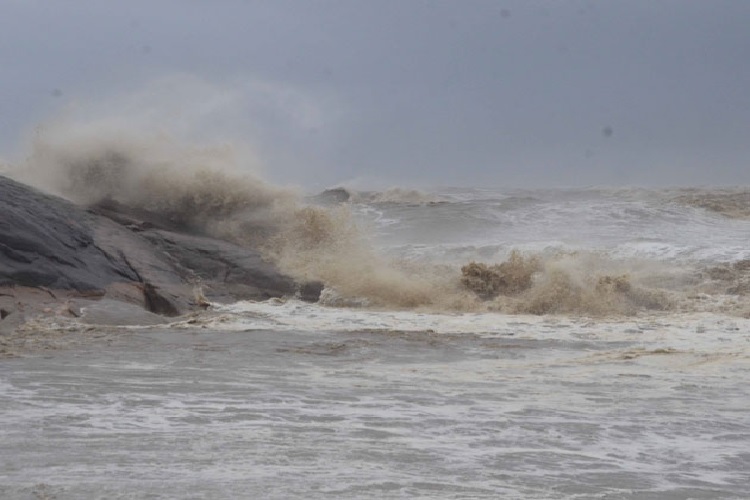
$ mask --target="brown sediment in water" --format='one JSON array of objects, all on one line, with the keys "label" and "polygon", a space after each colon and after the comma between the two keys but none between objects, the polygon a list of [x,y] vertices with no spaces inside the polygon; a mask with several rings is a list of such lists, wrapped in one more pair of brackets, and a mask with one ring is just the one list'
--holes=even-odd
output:
[{"label": "brown sediment in water", "polygon": [[14,286],[1,286],[0,291],[0,358],[16,357],[30,351],[56,349],[64,344],[72,342],[61,328],[53,325],[73,324],[71,320],[77,319],[82,315],[81,308],[93,303],[98,297],[90,296],[69,290],[52,289],[44,287]]},{"label": "brown sediment in water", "polygon": [[553,270],[530,291],[516,307],[515,311],[534,314],[576,313],[594,315],[610,315],[614,314],[631,315],[643,310],[662,310],[669,309],[670,303],[666,295],[657,291],[633,286],[627,276],[594,276],[580,281],[559,270]]},{"label": "brown sediment in water", "polygon": [[708,293],[722,293],[731,295],[744,296],[750,295],[750,259],[745,259],[732,263],[727,263],[716,265],[706,269],[703,273],[705,280],[700,289],[702,291]]},{"label": "brown sediment in water", "polygon": [[439,283],[442,278],[410,270],[384,258],[375,251],[360,228],[355,223],[348,207],[341,206],[330,209],[318,207],[301,207],[292,212],[292,216],[280,222],[276,233],[262,247],[265,254],[278,264],[281,269],[299,278],[322,281],[334,289],[339,296],[352,299],[362,299],[361,305],[404,308],[412,308],[432,304],[436,298],[436,291],[446,283]]},{"label": "brown sediment in water", "polygon": [[506,262],[490,265],[473,262],[462,268],[461,284],[485,301],[487,309],[511,313],[542,315],[546,314],[631,315],[643,310],[664,310],[671,308],[671,302],[665,293],[634,284],[628,274],[609,274],[596,270],[593,263],[586,264],[584,256],[562,255],[544,259],[539,256],[525,256],[514,250]]},{"label": "brown sediment in water", "polygon": [[541,270],[541,261],[536,257],[525,257],[517,251],[513,251],[507,261],[499,264],[491,265],[475,262],[471,262],[461,268],[462,275],[461,280],[462,285],[484,299],[490,299],[500,295],[515,295],[529,288],[532,284],[532,276]]}]

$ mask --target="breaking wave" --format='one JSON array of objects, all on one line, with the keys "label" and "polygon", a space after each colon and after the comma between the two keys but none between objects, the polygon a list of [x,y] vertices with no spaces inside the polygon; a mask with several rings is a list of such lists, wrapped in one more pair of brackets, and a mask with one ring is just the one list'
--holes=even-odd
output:
[{"label": "breaking wave", "polygon": [[664,310],[672,308],[672,304],[667,294],[635,283],[629,274],[607,274],[601,265],[605,262],[593,263],[591,257],[583,258],[579,255],[563,255],[543,261],[539,256],[525,257],[514,251],[508,260],[498,265],[488,266],[482,264],[472,263],[462,268],[463,276],[462,283],[489,301],[489,308],[513,313],[542,314],[573,313],[593,315],[634,314],[641,310]]},{"label": "breaking wave", "polygon": [[166,136],[144,137],[119,131],[77,134],[66,128],[61,137],[53,135],[37,138],[29,158],[13,175],[21,180],[84,205],[117,205],[168,221],[169,226],[202,233],[260,249],[264,256],[278,265],[282,271],[302,280],[320,280],[343,296],[360,298],[372,306],[416,307],[434,302],[434,289],[445,285],[385,259],[374,250],[346,207],[325,208],[306,204],[302,196],[296,191],[271,185],[243,170],[241,161],[229,146],[200,147],[183,145]]},{"label": "breaking wave", "polygon": [[[85,205],[117,203],[161,218],[173,225],[257,248],[283,271],[300,280],[320,280],[327,286],[322,301],[327,305],[391,308],[417,308],[442,311],[495,311],[536,314],[631,315],[643,311],[696,310],[721,307],[738,314],[748,315],[742,302],[729,306],[715,297],[750,295],[750,265],[739,263],[688,270],[678,277],[670,270],[645,269],[593,252],[570,252],[551,255],[514,251],[502,262],[472,262],[459,266],[421,261],[389,259],[377,251],[367,232],[358,224],[351,211],[351,203],[432,204],[441,199],[418,191],[395,188],[381,192],[358,192],[339,188],[327,191],[316,199],[336,203],[311,204],[295,190],[271,185],[246,169],[255,160],[239,154],[231,145],[206,146],[186,145],[164,135],[145,136],[121,130],[76,133],[70,126],[57,135],[53,133],[38,137],[26,162],[12,171],[17,178]],[[740,201],[725,197],[725,206],[741,205]],[[684,203],[699,204],[691,198]]]}]

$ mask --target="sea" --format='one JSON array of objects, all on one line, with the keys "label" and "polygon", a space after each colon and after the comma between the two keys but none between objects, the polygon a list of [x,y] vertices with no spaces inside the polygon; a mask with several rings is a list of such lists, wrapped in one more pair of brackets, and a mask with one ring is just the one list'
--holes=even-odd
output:
[{"label": "sea", "polygon": [[325,258],[304,253],[299,245],[275,253],[282,268],[327,282],[319,304],[290,298],[218,304],[167,324],[111,325],[85,319],[57,319],[35,327],[53,332],[58,343],[0,361],[0,497],[11,499],[218,499],[428,498],[432,499],[750,499],[750,220],[734,211],[739,190],[606,188],[566,189],[439,188],[362,191],[341,188],[306,200],[316,211],[295,213],[320,230],[322,221],[311,214],[332,213],[357,243],[327,242]]}]

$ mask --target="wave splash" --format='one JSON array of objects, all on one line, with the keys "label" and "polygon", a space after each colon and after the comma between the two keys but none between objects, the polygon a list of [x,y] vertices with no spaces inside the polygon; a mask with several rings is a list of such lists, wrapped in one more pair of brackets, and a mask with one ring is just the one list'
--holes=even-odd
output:
[{"label": "wave splash", "polygon": [[231,146],[186,146],[167,136],[145,136],[119,131],[74,134],[69,127],[59,135],[51,134],[38,137],[26,162],[13,172],[16,178],[84,205],[115,203],[169,222],[170,226],[206,234],[257,248],[283,271],[301,280],[320,280],[341,296],[363,298],[368,305],[388,307],[417,307],[433,303],[435,289],[447,286],[444,280],[411,271],[382,257],[372,248],[365,234],[355,223],[347,206],[328,208],[306,204],[302,195],[294,190],[272,185],[243,169],[243,160]]},{"label": "wave splash", "polygon": [[[163,135],[147,136],[119,131],[74,134],[69,127],[61,134],[38,137],[26,162],[12,172],[16,178],[86,205],[111,201],[156,215],[177,226],[257,248],[283,271],[300,280],[321,280],[328,288],[323,300],[330,305],[351,305],[387,308],[416,308],[441,311],[490,311],[537,314],[630,315],[643,311],[664,311],[698,308],[694,294],[728,291],[741,294],[750,289],[750,266],[707,270],[703,279],[683,279],[673,287],[654,286],[652,269],[644,273],[603,256],[579,252],[547,256],[512,252],[506,261],[498,263],[471,262],[460,268],[436,263],[390,260],[376,251],[366,232],[356,223],[348,203],[323,206],[308,204],[298,191],[269,184],[243,168],[255,160],[244,156],[231,146],[187,146]],[[356,203],[429,203],[435,200],[416,191],[394,189],[379,193],[348,195]],[[748,314],[738,306],[735,313]]]},{"label": "wave splash", "polygon": [[602,271],[596,272],[591,264],[581,268],[582,259],[573,255],[562,255],[545,260],[538,256],[524,256],[515,250],[505,262],[490,266],[474,262],[462,267],[462,284],[487,301],[489,308],[508,312],[532,314],[579,313],[594,315],[624,314],[631,315],[641,310],[667,310],[673,306],[666,292],[654,290],[635,283],[629,274],[607,274]]}]

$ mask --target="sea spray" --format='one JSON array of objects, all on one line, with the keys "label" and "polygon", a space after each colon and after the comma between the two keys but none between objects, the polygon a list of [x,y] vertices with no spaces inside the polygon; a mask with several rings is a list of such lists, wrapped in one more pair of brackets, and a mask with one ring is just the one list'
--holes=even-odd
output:
[{"label": "sea spray", "polygon": [[[435,311],[501,311],[506,313],[606,315],[631,315],[644,311],[720,309],[742,315],[748,312],[746,305],[726,306],[723,297],[747,295],[750,270],[742,265],[680,266],[634,259],[616,259],[612,255],[591,251],[550,252],[514,251],[485,262],[475,261],[457,265],[428,260],[388,258],[376,249],[371,237],[351,211],[358,204],[418,205],[420,210],[449,210],[450,202],[440,197],[398,188],[379,193],[348,193],[346,201],[324,207],[311,205],[295,190],[269,184],[252,172],[255,159],[239,153],[244,150],[229,144],[210,145],[186,144],[165,134],[136,133],[129,129],[80,127],[53,127],[37,137],[26,162],[10,169],[15,177],[83,204],[95,204],[107,200],[163,218],[175,226],[257,248],[285,272],[301,280],[320,280],[328,287],[323,301],[331,305],[352,305],[385,308],[417,308]],[[713,302],[699,297],[700,292],[717,298]]]},{"label": "sea spray", "polygon": [[436,288],[448,286],[435,278],[410,272],[378,255],[352,217],[347,206],[327,208],[306,205],[301,195],[294,190],[274,186],[244,171],[229,147],[184,145],[167,136],[143,137],[128,132],[106,131],[91,135],[86,133],[76,135],[67,130],[61,136],[39,137],[27,161],[18,172],[18,177],[39,187],[86,205],[112,202],[165,219],[172,225],[257,248],[284,271],[301,280],[321,280],[341,295],[362,299],[370,305],[394,307],[416,307],[434,303]]},{"label": "sea spray", "polygon": [[474,262],[462,267],[461,283],[484,301],[487,309],[512,313],[533,314],[580,314],[596,316],[634,314],[641,310],[665,310],[672,306],[666,293],[639,285],[628,273],[618,274],[623,265],[600,257],[582,253],[561,253],[553,256],[525,255],[515,249],[505,262],[491,265]]},{"label": "sea spray", "polygon": [[295,276],[319,280],[331,285],[340,294],[345,296],[366,299],[366,303],[377,306],[404,307],[418,307],[435,303],[439,292],[449,286],[448,282],[440,283],[437,277],[424,273],[424,269],[411,270],[379,255],[355,223],[348,208],[343,206],[330,209],[315,207],[305,207],[297,210],[292,218],[285,220],[279,231],[265,246],[266,252],[284,270]]}]

